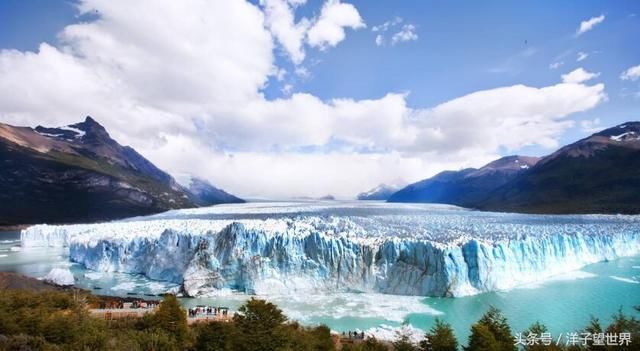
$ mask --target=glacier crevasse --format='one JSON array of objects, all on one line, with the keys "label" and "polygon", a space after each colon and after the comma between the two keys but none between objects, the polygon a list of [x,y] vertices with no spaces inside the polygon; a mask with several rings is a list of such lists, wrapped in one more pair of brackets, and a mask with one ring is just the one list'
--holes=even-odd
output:
[{"label": "glacier crevasse", "polygon": [[[356,291],[429,296],[464,296],[489,291],[507,289],[578,269],[588,264],[638,254],[640,250],[640,235],[635,222],[629,225],[611,225],[603,230],[584,230],[584,226],[559,226],[555,229],[491,240],[463,235],[448,243],[408,236],[379,235],[370,237],[360,235],[366,229],[344,220],[320,217],[308,217],[303,219],[233,220],[199,220],[181,221],[163,220],[64,226],[37,225],[22,231],[22,246],[69,246],[70,259],[96,271],[112,271],[143,274],[150,278],[182,284],[185,294],[192,296],[203,295],[225,288],[259,294],[320,291]],[[539,227],[526,227],[536,231]]]}]

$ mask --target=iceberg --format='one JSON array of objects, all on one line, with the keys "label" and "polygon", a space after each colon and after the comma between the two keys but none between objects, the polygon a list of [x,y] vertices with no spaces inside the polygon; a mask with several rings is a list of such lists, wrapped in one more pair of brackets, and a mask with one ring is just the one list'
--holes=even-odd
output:
[{"label": "iceberg", "polygon": [[42,279],[45,281],[52,284],[62,286],[71,286],[75,284],[75,279],[71,271],[67,268],[54,268]]},{"label": "iceberg", "polygon": [[181,284],[184,294],[189,296],[214,295],[221,290],[231,290],[261,295],[293,293],[358,292],[427,296],[466,296],[494,290],[503,290],[538,282],[577,270],[591,263],[636,255],[640,252],[640,221],[636,216],[608,215],[582,215],[558,216],[508,214],[470,211],[450,206],[342,203],[320,205],[313,203],[260,203],[171,211],[164,214],[108,223],[64,226],[36,225],[21,231],[22,246],[64,246],[69,248],[69,259],[97,272],[118,272],[142,274],[149,278]]}]

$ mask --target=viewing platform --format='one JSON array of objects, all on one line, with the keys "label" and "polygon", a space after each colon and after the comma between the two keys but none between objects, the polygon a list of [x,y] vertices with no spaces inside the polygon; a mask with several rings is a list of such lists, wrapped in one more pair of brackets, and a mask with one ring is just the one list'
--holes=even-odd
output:
[{"label": "viewing platform", "polygon": [[[141,318],[148,313],[155,313],[159,305],[158,301],[135,301],[133,302],[121,302],[104,304],[98,308],[91,308],[88,310],[91,316],[102,319],[109,320],[132,318]],[[232,320],[233,316],[228,307],[217,307],[200,305],[193,308],[186,309],[187,315],[187,322],[190,324],[201,322],[227,322]]]}]

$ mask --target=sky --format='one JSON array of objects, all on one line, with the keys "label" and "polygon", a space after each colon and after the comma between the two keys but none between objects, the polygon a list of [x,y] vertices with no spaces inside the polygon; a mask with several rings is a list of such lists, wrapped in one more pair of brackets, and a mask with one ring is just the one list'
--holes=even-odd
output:
[{"label": "sky", "polygon": [[0,3],[0,122],[29,126],[60,126],[78,122],[90,115],[103,124],[118,142],[132,147],[177,178],[193,175],[205,178],[218,186],[243,197],[281,199],[301,196],[350,198],[382,183],[402,185],[427,178],[443,170],[478,167],[501,156],[516,154],[541,156],[596,131],[628,121],[640,119],[640,1],[523,2],[490,1],[204,0],[142,0],[137,2],[113,0],[5,0]]}]

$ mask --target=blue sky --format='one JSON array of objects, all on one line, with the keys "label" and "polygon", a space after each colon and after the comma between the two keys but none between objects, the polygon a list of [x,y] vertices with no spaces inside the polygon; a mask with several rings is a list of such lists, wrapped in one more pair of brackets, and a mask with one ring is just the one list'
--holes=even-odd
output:
[{"label": "blue sky", "polygon": [[[297,89],[310,92],[326,99],[334,97],[376,98],[390,91],[411,91],[407,101],[414,106],[431,106],[479,90],[518,84],[542,86],[558,82],[561,75],[579,67],[601,74],[599,78],[607,86],[608,102],[590,111],[579,114],[576,118],[600,118],[603,128],[639,118],[640,100],[632,94],[640,90],[640,85],[619,80],[622,71],[637,64],[640,59],[640,45],[635,43],[640,37],[640,3],[633,1],[608,2],[604,1],[562,2],[555,1],[525,2],[492,1],[486,2],[459,1],[353,1],[367,22],[369,28],[351,33],[348,42],[335,48],[328,53],[314,51],[310,57],[319,61],[313,68],[313,78],[298,82]],[[369,29],[373,26],[383,23],[396,15],[405,22],[417,25],[418,40],[393,46],[377,47],[374,42],[376,34]],[[574,36],[580,22],[601,14],[605,14],[605,21],[592,30],[578,37]],[[563,137],[562,143],[568,143],[589,134],[577,126]],[[280,96],[278,84],[267,89],[268,96]],[[575,62],[579,51],[590,54],[584,61]],[[549,65],[560,61],[565,63],[558,68],[550,70]],[[543,154],[548,150],[534,149],[529,152]],[[286,66],[286,57],[279,57]]]},{"label": "blue sky", "polygon": [[[138,16],[152,16],[156,8],[128,8],[126,2],[104,5],[97,1],[65,1],[7,0],[0,3],[0,47],[22,55],[11,59],[0,73],[0,79],[14,77],[28,88],[28,74],[17,75],[15,66],[31,72],[56,64],[74,74],[100,76],[98,85],[121,84],[127,96],[98,88],[84,101],[117,101],[120,109],[88,108],[74,101],[61,103],[55,92],[38,92],[43,98],[57,101],[48,107],[13,101],[0,108],[0,120],[26,124],[73,122],[85,114],[95,115],[124,143],[129,143],[173,173],[196,173],[241,193],[261,196],[260,188],[269,185],[252,178],[237,179],[237,173],[255,172],[237,165],[241,159],[253,164],[280,164],[272,176],[282,178],[282,189],[291,181],[284,174],[299,178],[306,175],[285,167],[295,160],[311,174],[322,174],[330,180],[315,187],[301,181],[296,191],[277,191],[266,196],[345,194],[381,182],[411,182],[448,167],[478,166],[490,158],[513,153],[543,155],[601,128],[639,118],[640,80],[621,79],[622,72],[640,64],[640,4],[636,1],[529,2],[421,1],[318,1],[253,0],[232,18],[235,32],[230,32],[231,24],[215,27],[225,19],[216,17],[228,4],[216,0],[204,5],[195,0],[183,3],[185,12],[205,5],[208,11],[200,10],[205,27],[198,33],[166,32],[157,23],[129,24],[125,11],[142,11]],[[539,137],[524,142],[496,140],[486,146],[477,142],[455,148],[467,135],[446,123],[461,118],[457,111],[464,106],[466,118],[474,119],[471,99],[459,99],[476,92],[487,92],[491,101],[486,113],[496,113],[496,125],[482,133],[503,133],[511,125],[523,124],[529,112],[538,129],[549,129]],[[305,59],[295,61],[268,20],[281,18],[270,12],[269,4],[280,6],[294,16],[294,24],[309,23],[299,43]],[[518,104],[515,84],[537,89],[556,86],[560,95],[573,88],[582,89],[567,98],[569,106],[595,99],[575,108],[544,109],[536,105],[548,95]],[[309,40],[311,28],[320,21],[328,4],[346,5],[339,8],[351,16],[351,23],[342,25],[346,37],[337,40],[325,33],[318,45]],[[336,169],[361,161],[356,154],[376,154],[379,165],[366,168],[363,173],[376,173],[344,182],[337,171],[327,174],[313,166]],[[59,34],[69,25],[104,20],[100,28],[122,46],[117,50],[101,42],[88,24],[68,36]],[[175,157],[178,148],[211,149],[201,157],[215,160],[209,170]],[[194,48],[207,48],[209,40],[219,40],[207,51],[210,56],[198,55],[188,64],[170,55],[188,43]],[[193,77],[210,75],[211,80],[228,79],[218,69],[232,60],[243,73],[218,86],[209,85]],[[159,62],[142,70],[122,69],[144,49]],[[56,60],[47,61],[39,45],[44,42],[75,61],[67,67]],[[562,75],[580,68],[594,76],[575,85],[562,84]],[[411,25],[411,40],[392,42],[392,36]],[[581,22],[600,17],[601,21],[577,36]],[[498,119],[502,103],[520,119]],[[168,48],[146,47],[149,42],[155,43],[155,32]],[[79,84],[67,86],[69,92],[95,89]],[[259,37],[265,49],[254,53],[252,40]],[[166,117],[151,120],[141,111],[149,110]],[[257,10],[266,22],[256,26],[252,13]],[[250,94],[256,95],[236,106],[229,102]],[[248,46],[236,56],[229,54],[242,44],[245,39]],[[196,102],[203,89],[215,96]],[[122,62],[104,62],[109,55],[122,57]],[[29,51],[39,56],[36,64],[27,59]],[[183,117],[177,131],[172,115]],[[256,33],[231,40],[240,31]],[[394,22],[386,31],[378,30],[385,22]],[[180,18],[166,18],[168,28]],[[500,88],[506,88],[505,100],[500,101]],[[483,116],[483,126],[492,122],[491,117]],[[144,134],[131,125],[145,125]],[[381,35],[385,44],[377,45],[376,36]],[[243,181],[259,184],[253,187],[242,186]],[[529,134],[527,129],[514,129],[515,133]],[[256,80],[249,87],[237,82]],[[220,168],[231,168],[228,174],[221,175]],[[273,70],[287,71],[279,78]],[[349,100],[346,107],[335,99]],[[228,104],[233,113],[219,108]],[[385,171],[395,164],[398,172]],[[122,37],[121,27],[131,32]],[[380,109],[381,117],[370,117]],[[562,98],[548,104],[562,104]],[[452,101],[460,106],[445,107]],[[299,195],[312,186],[314,191]],[[240,114],[247,105],[253,108]],[[592,87],[602,84],[600,91]]]}]

